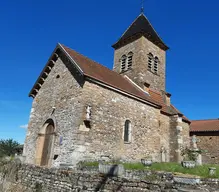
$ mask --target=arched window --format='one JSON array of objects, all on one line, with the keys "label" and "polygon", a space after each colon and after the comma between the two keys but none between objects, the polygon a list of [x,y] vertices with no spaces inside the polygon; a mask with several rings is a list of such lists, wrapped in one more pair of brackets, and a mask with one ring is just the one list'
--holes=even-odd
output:
[{"label": "arched window", "polygon": [[128,70],[132,68],[133,58],[133,54],[134,53],[130,52],[128,54],[128,59],[127,68]]},{"label": "arched window", "polygon": [[121,72],[124,72],[126,68],[126,59],[127,59],[126,55],[123,55],[121,59]]},{"label": "arched window", "polygon": [[157,74],[158,72],[158,67],[159,61],[158,57],[155,57],[154,60],[154,70],[153,68],[154,72],[155,73]]},{"label": "arched window", "polygon": [[150,53],[148,55],[148,70],[152,70],[152,67],[153,55],[154,54]]},{"label": "arched window", "polygon": [[131,122],[128,120],[125,121],[124,130],[124,142],[131,142]]}]

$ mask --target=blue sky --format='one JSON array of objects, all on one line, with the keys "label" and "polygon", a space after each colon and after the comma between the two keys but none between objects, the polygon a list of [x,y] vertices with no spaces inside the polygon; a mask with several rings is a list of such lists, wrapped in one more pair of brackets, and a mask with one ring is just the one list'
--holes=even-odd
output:
[{"label": "blue sky", "polygon": [[[45,64],[48,58],[58,42],[62,43],[107,66],[112,69],[113,61],[113,50],[111,47],[126,29],[139,14],[141,5],[141,0],[112,0],[108,1],[98,0],[62,0],[64,1],[50,0],[23,0],[19,1],[2,1],[0,8],[1,40],[0,50],[1,54],[0,97],[0,139],[13,138],[22,143],[24,141],[26,129],[20,127],[28,123],[32,99],[27,97],[29,92]],[[219,40],[218,36],[219,32],[219,0],[185,0],[181,1],[171,0],[146,0],[145,5],[145,14],[164,41],[170,48],[167,54],[167,91],[172,93],[172,103],[191,119],[199,119],[218,118],[219,94],[218,86],[219,80],[218,72],[219,68],[218,54],[219,50]]]}]

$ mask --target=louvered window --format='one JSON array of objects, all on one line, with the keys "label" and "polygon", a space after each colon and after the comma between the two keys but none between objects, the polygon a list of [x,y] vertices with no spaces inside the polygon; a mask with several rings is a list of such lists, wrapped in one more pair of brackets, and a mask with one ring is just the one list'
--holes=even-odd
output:
[{"label": "louvered window", "polygon": [[127,59],[126,55],[123,55],[121,59],[121,72],[124,72],[126,69],[126,59]]},{"label": "louvered window", "polygon": [[148,55],[148,70],[152,70],[153,58],[153,56],[150,52]]},{"label": "louvered window", "polygon": [[128,52],[128,57],[127,68],[128,70],[132,68],[133,58],[133,54],[131,51],[129,54]]},{"label": "louvered window", "polygon": [[158,71],[158,67],[159,61],[158,57],[155,57],[154,60],[154,73],[156,73],[157,75]]}]

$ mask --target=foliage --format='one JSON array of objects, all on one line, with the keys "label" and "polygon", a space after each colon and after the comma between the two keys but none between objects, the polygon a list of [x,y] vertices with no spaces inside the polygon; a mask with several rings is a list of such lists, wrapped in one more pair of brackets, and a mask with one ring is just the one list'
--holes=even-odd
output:
[{"label": "foliage", "polygon": [[18,146],[19,148],[20,144],[16,141],[15,141],[12,139],[7,139],[5,140],[0,140],[0,157],[9,156],[14,156],[16,152]]},{"label": "foliage", "polygon": [[123,164],[125,169],[132,170],[141,170],[145,169],[145,166],[141,163],[125,163]]},{"label": "foliage", "polygon": [[192,169],[188,169],[181,166],[181,165],[182,164],[170,162],[172,163],[153,163],[151,167],[146,168],[140,163],[125,163],[124,165],[125,169],[134,170],[145,170],[160,171],[176,173],[178,174],[179,173],[183,174],[194,175],[199,176],[205,178],[209,178],[209,167],[215,167],[216,169],[216,175],[212,177],[219,177],[219,165],[210,165],[206,164],[201,166],[196,166],[196,167]]},{"label": "foliage", "polygon": [[181,151],[181,155],[183,156],[184,160],[189,161],[196,161],[198,156],[201,152],[201,150],[195,150],[187,148],[182,148]]},{"label": "foliage", "polygon": [[149,168],[156,171],[162,171],[176,173],[176,174],[180,173],[190,175],[194,175],[199,176],[205,178],[209,178],[209,167],[215,167],[216,169],[216,175],[211,177],[219,177],[219,165],[211,165],[207,164],[200,166],[196,166],[196,167],[192,169],[188,169],[181,166],[181,164],[175,163],[155,163]]},{"label": "foliage", "polygon": [[99,163],[96,161],[94,162],[81,162],[81,165],[84,166],[93,167],[97,167]]}]

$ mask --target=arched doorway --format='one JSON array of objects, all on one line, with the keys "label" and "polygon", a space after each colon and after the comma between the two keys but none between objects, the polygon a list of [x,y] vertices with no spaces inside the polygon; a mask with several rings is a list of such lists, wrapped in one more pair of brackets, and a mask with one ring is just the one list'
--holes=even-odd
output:
[{"label": "arched doorway", "polygon": [[37,165],[49,167],[51,163],[53,151],[53,145],[55,137],[55,127],[54,123],[52,119],[48,119],[40,131],[38,135],[37,143],[36,158],[36,163]]}]

